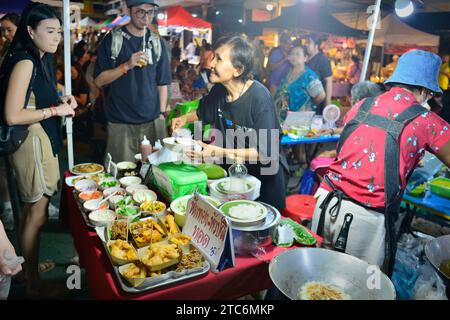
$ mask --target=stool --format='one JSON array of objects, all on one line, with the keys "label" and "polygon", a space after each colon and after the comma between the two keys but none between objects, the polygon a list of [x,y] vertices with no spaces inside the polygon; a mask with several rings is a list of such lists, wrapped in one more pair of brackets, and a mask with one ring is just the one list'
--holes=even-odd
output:
[{"label": "stool", "polygon": [[286,200],[286,207],[283,211],[283,215],[290,218],[295,221],[305,226],[306,226],[308,222],[312,220],[313,215],[316,203],[316,200],[313,195],[294,194],[287,197]]}]

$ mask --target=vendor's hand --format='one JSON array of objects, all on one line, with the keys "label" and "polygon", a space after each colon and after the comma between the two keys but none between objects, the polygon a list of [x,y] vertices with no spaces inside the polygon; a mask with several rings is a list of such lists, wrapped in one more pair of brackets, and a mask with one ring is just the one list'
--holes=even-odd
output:
[{"label": "vendor's hand", "polygon": [[138,52],[133,53],[129,60],[125,63],[126,68],[129,70],[133,69],[134,67],[138,66],[140,67],[143,60],[146,60],[147,58],[146,54],[142,51],[138,51]]},{"label": "vendor's hand", "polygon": [[181,117],[173,118],[171,121],[171,126],[172,132],[174,132],[178,130],[180,128],[184,126],[187,122],[187,117],[185,116],[179,116]]},{"label": "vendor's hand", "polygon": [[213,144],[206,144],[201,141],[196,141],[196,143],[202,147],[202,151],[196,151],[193,149],[187,150],[185,153],[186,157],[192,161],[193,163],[212,162],[212,159],[216,158],[220,158],[224,157],[226,153],[226,149],[212,145]]},{"label": "vendor's hand", "polygon": [[78,104],[75,97],[71,95],[67,95],[67,96],[60,97],[62,101],[68,104],[73,108],[71,109],[76,109],[78,106]]}]

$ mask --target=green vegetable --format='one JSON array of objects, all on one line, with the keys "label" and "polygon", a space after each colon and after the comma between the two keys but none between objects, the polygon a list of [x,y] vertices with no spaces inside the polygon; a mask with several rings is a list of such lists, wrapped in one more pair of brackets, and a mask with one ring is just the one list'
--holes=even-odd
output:
[{"label": "green vegetable", "polygon": [[316,239],[313,235],[309,233],[307,229],[298,223],[289,218],[288,218],[280,220],[280,225],[286,225],[290,227],[293,231],[294,233],[294,238],[296,242],[302,245],[309,245],[307,246],[313,245],[316,243]]}]

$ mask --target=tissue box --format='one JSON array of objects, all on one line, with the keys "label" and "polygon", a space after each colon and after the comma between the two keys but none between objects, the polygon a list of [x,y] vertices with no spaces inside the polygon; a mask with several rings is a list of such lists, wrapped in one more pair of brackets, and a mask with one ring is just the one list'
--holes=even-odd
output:
[{"label": "tissue box", "polygon": [[207,175],[205,173],[194,166],[187,164],[170,162],[161,164],[158,166],[152,166],[153,177],[153,183],[162,194],[172,201],[182,196],[192,194],[197,189],[199,193],[207,195],[206,188],[207,190]]}]

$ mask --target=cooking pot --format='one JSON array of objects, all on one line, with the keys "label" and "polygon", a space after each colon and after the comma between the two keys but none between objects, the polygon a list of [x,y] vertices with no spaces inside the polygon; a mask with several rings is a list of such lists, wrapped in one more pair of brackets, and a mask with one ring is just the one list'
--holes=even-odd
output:
[{"label": "cooking pot", "polygon": [[450,288],[449,284],[450,282],[450,278],[439,269],[440,264],[444,261],[450,260],[450,235],[444,235],[429,241],[425,246],[425,254],[427,258],[436,270],[442,279],[445,285],[446,285],[446,289],[447,297],[450,297]]},{"label": "cooking pot", "polygon": [[362,260],[344,253],[320,248],[298,248],[286,251],[274,257],[271,261],[269,267],[269,273],[272,281],[281,293],[290,299],[298,299],[300,289],[308,282],[315,281],[337,286],[347,294],[354,300],[394,300],[396,296],[394,286],[390,280],[377,266],[373,266]]}]

